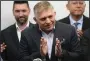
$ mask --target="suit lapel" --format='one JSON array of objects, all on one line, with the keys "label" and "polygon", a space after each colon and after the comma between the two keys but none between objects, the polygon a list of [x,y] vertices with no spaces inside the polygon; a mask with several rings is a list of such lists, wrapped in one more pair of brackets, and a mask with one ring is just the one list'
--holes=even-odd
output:
[{"label": "suit lapel", "polygon": [[18,49],[19,45],[19,40],[17,34],[17,32],[15,24],[14,24],[11,29],[11,34],[10,32],[12,39],[13,43],[14,41],[15,47],[16,45]]},{"label": "suit lapel", "polygon": [[[17,33],[17,30],[15,24],[14,24],[11,29],[11,33],[10,33],[12,37],[13,41],[15,45],[15,47],[16,45],[18,49],[19,45],[19,41]],[[31,23],[29,23],[29,27],[33,27],[33,24]]]},{"label": "suit lapel", "polygon": [[40,51],[40,40],[42,36],[41,32],[38,27],[38,26],[37,24],[35,29],[34,27],[34,29],[33,32],[34,30],[33,35],[34,35],[33,38],[36,43],[37,47],[37,49],[38,47]]},{"label": "suit lapel", "polygon": [[70,16],[66,17],[65,21],[66,19],[65,23],[67,24],[70,24],[70,20],[69,17]]},{"label": "suit lapel", "polygon": [[[62,29],[59,28],[63,27],[57,22],[56,23],[54,33],[53,43],[52,48],[53,46],[52,50],[51,54],[52,52],[51,57],[51,58],[55,58],[55,51],[56,39],[57,37],[61,42],[63,38]],[[61,33],[60,34],[60,32],[61,32]]]},{"label": "suit lapel", "polygon": [[88,21],[84,15],[83,17],[83,24],[82,28],[83,32],[87,27],[88,29]]},{"label": "suit lapel", "polygon": [[[18,48],[19,44],[19,38],[18,40],[17,30],[15,24],[14,24],[11,29],[11,33],[10,34],[12,35],[12,39],[15,41],[12,41],[16,43],[15,44]],[[33,27],[33,24],[31,23],[29,23],[29,27]]]},{"label": "suit lapel", "polygon": [[[55,57],[55,47],[56,41],[55,43],[56,39],[56,34],[54,34],[53,42],[51,54],[51,59]],[[55,31],[56,33],[56,30]]]},{"label": "suit lapel", "polygon": [[[54,38],[53,38],[52,52],[51,52],[51,60],[52,58],[55,58],[55,44],[56,44],[56,38],[58,38],[58,36],[57,33],[59,33],[57,32],[57,24],[55,25],[55,30],[54,30]],[[56,22],[57,23],[57,22]]]}]

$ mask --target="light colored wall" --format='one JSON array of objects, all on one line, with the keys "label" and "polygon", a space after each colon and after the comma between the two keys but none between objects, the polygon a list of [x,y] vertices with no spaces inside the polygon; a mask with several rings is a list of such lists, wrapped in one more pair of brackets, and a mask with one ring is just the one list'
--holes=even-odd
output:
[{"label": "light colored wall", "polygon": [[[14,23],[15,23],[15,20],[12,12],[13,2],[14,1],[1,1],[1,30],[2,30]],[[67,9],[66,10],[66,5],[67,1],[49,1],[54,7],[56,11],[56,20],[62,19],[63,18],[67,16],[68,16],[69,13]],[[31,21],[31,23],[35,23],[33,19],[34,14],[33,13],[33,6],[38,2],[40,1],[29,1],[30,9],[31,7],[31,12],[29,17],[29,21]],[[86,3],[86,8],[84,13],[88,18],[89,16],[89,1],[85,1]]]}]

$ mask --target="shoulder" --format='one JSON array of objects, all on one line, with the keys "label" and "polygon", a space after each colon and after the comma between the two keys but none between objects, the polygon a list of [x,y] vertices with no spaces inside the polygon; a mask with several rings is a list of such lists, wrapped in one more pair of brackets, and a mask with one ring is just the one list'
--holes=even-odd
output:
[{"label": "shoulder", "polygon": [[31,23],[29,23],[29,27],[32,27],[36,24]]},{"label": "shoulder", "polygon": [[11,32],[12,29],[16,28],[14,23],[13,25],[11,25],[8,27],[2,30],[1,33],[5,33],[3,32],[7,33],[5,32]]},{"label": "shoulder", "polygon": [[85,16],[84,14],[83,17],[85,21],[89,21],[90,23],[90,18]]},{"label": "shoulder", "polygon": [[69,16],[63,18],[57,21],[61,22],[64,22],[68,20],[69,18]]},{"label": "shoulder", "polygon": [[33,34],[31,33],[35,32],[36,28],[36,24],[32,24],[28,27],[23,31],[22,30],[22,34]]},{"label": "shoulder", "polygon": [[84,15],[83,16],[84,18],[88,19],[90,18]]},{"label": "shoulder", "polygon": [[70,35],[75,34],[76,34],[75,28],[69,24],[66,24],[64,23],[59,22],[57,23],[55,28],[61,33]]},{"label": "shoulder", "polygon": [[60,22],[57,22],[57,27],[64,29],[68,29],[67,30],[71,28],[75,28],[69,24],[64,23]]}]

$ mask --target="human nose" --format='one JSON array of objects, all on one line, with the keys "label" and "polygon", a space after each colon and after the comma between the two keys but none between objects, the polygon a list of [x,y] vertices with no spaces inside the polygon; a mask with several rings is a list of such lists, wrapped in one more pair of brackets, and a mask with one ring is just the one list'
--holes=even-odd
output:
[{"label": "human nose", "polygon": [[46,23],[50,23],[51,22],[49,18],[46,18]]},{"label": "human nose", "polygon": [[23,12],[19,12],[19,15],[20,17],[23,16]]}]

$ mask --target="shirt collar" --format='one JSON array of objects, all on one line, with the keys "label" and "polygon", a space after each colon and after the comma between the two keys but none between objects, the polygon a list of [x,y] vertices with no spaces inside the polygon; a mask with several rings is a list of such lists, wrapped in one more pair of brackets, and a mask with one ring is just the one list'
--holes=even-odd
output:
[{"label": "shirt collar", "polygon": [[71,25],[72,25],[77,22],[81,24],[83,23],[83,16],[77,21],[74,20],[71,15],[69,16]]},{"label": "shirt collar", "polygon": [[[45,33],[46,34],[39,26],[39,30],[44,34]],[[53,33],[55,29],[55,25],[54,28],[50,33]]]}]

